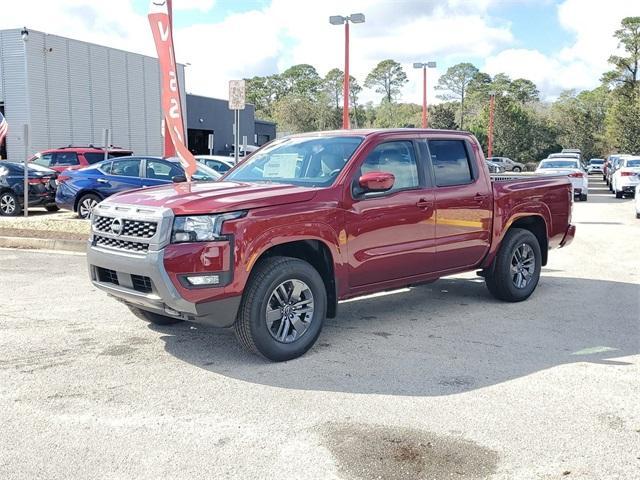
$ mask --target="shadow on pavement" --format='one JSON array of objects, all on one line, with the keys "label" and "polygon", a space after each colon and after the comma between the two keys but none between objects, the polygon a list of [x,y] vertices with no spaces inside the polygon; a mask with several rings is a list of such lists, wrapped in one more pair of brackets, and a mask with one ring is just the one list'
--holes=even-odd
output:
[{"label": "shadow on pavement", "polygon": [[[481,279],[443,279],[433,284],[403,290],[364,300],[349,301],[340,305],[338,318],[328,320],[316,345],[303,358],[279,364],[270,363],[240,349],[231,331],[185,323],[170,327],[151,327],[161,333],[166,351],[183,361],[218,374],[244,381],[284,388],[355,393],[430,396],[455,394],[490,386],[564,364],[588,362],[620,366],[630,365],[613,359],[639,353],[638,317],[640,309],[640,286],[628,283],[543,276],[537,291],[528,301],[517,304],[501,303],[490,297]],[[603,300],[612,296],[617,299],[616,309]]]}]

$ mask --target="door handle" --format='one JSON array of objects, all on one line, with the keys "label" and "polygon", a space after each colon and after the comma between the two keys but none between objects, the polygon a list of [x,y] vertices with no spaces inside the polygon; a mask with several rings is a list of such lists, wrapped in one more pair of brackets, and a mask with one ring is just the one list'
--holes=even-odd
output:
[{"label": "door handle", "polygon": [[477,203],[485,201],[488,197],[488,195],[485,195],[478,193],[474,196],[474,201],[479,202]]},{"label": "door handle", "polygon": [[420,199],[416,204],[417,207],[422,209],[426,209],[434,207],[433,206],[433,202],[425,199]]},{"label": "door handle", "polygon": [[103,178],[98,178],[96,181],[99,183],[109,183],[108,180],[107,180]]}]

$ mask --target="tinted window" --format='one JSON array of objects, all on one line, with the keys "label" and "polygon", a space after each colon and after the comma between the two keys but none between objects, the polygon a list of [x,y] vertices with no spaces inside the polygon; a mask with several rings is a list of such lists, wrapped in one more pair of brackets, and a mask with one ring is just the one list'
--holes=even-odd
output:
[{"label": "tinted window", "polygon": [[87,152],[83,154],[85,158],[89,164],[94,164],[104,160],[105,158],[104,153],[94,152]]},{"label": "tinted window", "polygon": [[127,160],[121,160],[112,162],[112,165],[110,173],[112,175],[120,176],[139,177],[140,159],[129,159]]},{"label": "tinted window", "polygon": [[222,162],[215,160],[214,160],[209,159],[204,161],[204,162],[207,166],[220,173],[224,173],[230,169],[231,167],[228,165]]},{"label": "tinted window", "polygon": [[632,159],[634,160],[627,160],[626,165],[628,167],[634,167],[632,168],[640,167],[640,160]]},{"label": "tinted window", "polygon": [[74,152],[58,152],[53,155],[53,160],[51,165],[56,166],[68,166],[79,165],[78,155]]},{"label": "tinted window", "polygon": [[146,170],[146,177],[152,179],[171,181],[176,175],[184,175],[183,170],[179,167],[168,162],[156,160],[151,160],[147,159]]},{"label": "tinted window", "polygon": [[37,155],[33,161],[33,163],[46,167],[50,167],[53,155],[51,154],[45,154],[43,155]]},{"label": "tinted window", "polygon": [[559,160],[551,161],[543,161],[538,168],[543,169],[548,168],[555,169],[570,168],[577,169],[579,168],[578,163],[574,161]]},{"label": "tinted window", "polygon": [[0,161],[0,176],[14,175],[19,174],[24,177],[24,168],[9,162]]},{"label": "tinted window", "polygon": [[394,141],[380,144],[368,155],[360,169],[360,175],[370,172],[375,171],[393,173],[395,180],[391,192],[399,190],[418,187],[420,183],[418,173],[418,169],[412,142],[408,141]]},{"label": "tinted window", "polygon": [[112,162],[105,162],[99,166],[99,169],[103,172],[107,174],[110,174],[111,172]]},{"label": "tinted window", "polygon": [[466,184],[473,181],[473,177],[470,162],[467,153],[465,142],[460,140],[432,140],[428,142],[435,177],[436,185],[441,186],[445,186]]}]

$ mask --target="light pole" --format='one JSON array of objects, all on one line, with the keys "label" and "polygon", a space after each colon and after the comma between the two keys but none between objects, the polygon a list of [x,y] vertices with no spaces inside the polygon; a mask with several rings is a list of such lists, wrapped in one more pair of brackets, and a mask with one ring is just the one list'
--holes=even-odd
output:
[{"label": "light pole", "polygon": [[29,91],[28,70],[27,47],[27,43],[29,36],[29,32],[25,26],[21,32],[21,36],[23,43],[24,70],[25,80],[25,104],[27,112],[27,122],[24,126],[23,130],[24,152],[24,160],[23,199],[23,208],[24,216],[28,218],[28,200],[29,196],[28,173],[28,162],[31,131],[30,133],[31,122],[30,99]]},{"label": "light pole", "polygon": [[435,61],[430,61],[422,63],[417,62],[413,64],[413,67],[417,69],[421,68],[423,71],[423,94],[422,117],[422,128],[428,128],[428,120],[427,97],[427,68],[435,68],[437,65]]},{"label": "light pole", "polygon": [[491,158],[493,151],[493,138],[494,122],[495,100],[495,92],[489,92],[490,97],[489,102],[489,118],[488,137],[487,154],[487,158]]},{"label": "light pole", "polygon": [[365,16],[361,12],[347,16],[330,16],[329,20],[332,25],[345,25],[345,60],[343,94],[343,129],[350,129],[349,104],[349,83],[350,78],[349,71],[349,22],[354,23],[365,23]]}]

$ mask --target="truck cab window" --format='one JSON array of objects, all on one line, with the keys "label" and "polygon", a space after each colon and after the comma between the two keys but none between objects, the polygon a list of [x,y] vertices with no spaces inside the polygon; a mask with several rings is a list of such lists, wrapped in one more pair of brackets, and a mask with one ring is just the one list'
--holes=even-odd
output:
[{"label": "truck cab window", "polygon": [[369,154],[361,166],[359,173],[361,175],[373,171],[387,172],[393,174],[395,178],[394,184],[392,188],[389,192],[413,188],[417,188],[420,184],[417,163],[412,142],[408,141],[393,141],[380,144]]},{"label": "truck cab window", "polygon": [[473,176],[471,167],[464,140],[430,140],[428,143],[437,186],[447,186],[467,184],[473,182]]}]

